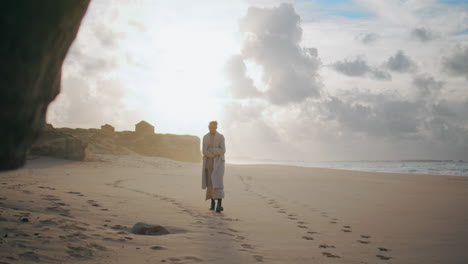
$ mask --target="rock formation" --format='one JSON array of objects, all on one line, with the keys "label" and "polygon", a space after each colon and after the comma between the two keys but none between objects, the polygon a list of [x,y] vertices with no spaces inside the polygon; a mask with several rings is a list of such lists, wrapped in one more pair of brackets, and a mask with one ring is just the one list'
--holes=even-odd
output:
[{"label": "rock formation", "polygon": [[54,128],[54,130],[60,133],[70,135],[83,142],[88,143],[87,152],[99,154],[124,155],[135,153],[146,156],[163,157],[175,160],[187,162],[201,162],[200,140],[197,136],[185,135],[163,134],[156,133],[150,134],[143,134],[132,131],[125,131],[113,132],[100,129],[66,128]]},{"label": "rock formation", "polygon": [[52,128],[48,127],[40,136],[36,142],[35,142],[30,151],[31,154],[49,156],[59,158],[69,159],[74,160],[84,160],[86,156],[86,149],[89,144],[75,137],[71,136]]},{"label": "rock formation", "polygon": [[169,234],[169,231],[165,228],[161,226],[157,225],[153,225],[147,224],[141,222],[137,222],[133,227],[132,226],[131,233],[135,234],[146,235],[162,235]]},{"label": "rock formation", "polygon": [[89,5],[89,0],[49,0],[45,1],[29,0],[2,1],[0,12],[0,32],[2,33],[0,45],[0,120],[1,124],[0,133],[0,170],[14,169],[23,165],[25,160],[27,151],[38,136],[44,125],[46,111],[49,103],[56,97],[60,89],[62,64],[70,46],[75,38],[82,19]]}]

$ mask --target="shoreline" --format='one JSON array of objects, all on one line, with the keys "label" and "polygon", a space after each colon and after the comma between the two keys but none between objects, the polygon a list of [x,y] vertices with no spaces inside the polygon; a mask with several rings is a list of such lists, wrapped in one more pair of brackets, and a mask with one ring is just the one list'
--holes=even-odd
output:
[{"label": "shoreline", "polygon": [[[413,169],[411,169],[415,172],[409,172],[404,170],[398,171],[393,168],[393,172],[391,169],[386,169],[379,168],[375,169],[367,168],[347,168],[335,166],[325,166],[332,164],[360,164],[364,163],[365,164],[392,163],[396,163],[401,161],[350,161],[342,162],[334,161],[312,162],[297,162],[293,161],[272,163],[267,162],[263,163],[259,162],[231,162],[225,163],[231,165],[279,165],[300,167],[307,168],[322,168],[340,170],[357,171],[361,172],[384,173],[409,174],[428,175],[453,176],[468,177],[468,171],[464,172],[468,169],[468,162],[449,161],[455,163],[466,163],[467,168],[463,169],[463,172],[457,174],[453,173],[454,174],[447,173],[447,170],[439,172],[430,172]],[[404,161],[402,162],[417,163],[434,163],[436,164],[446,162],[444,161]]]}]

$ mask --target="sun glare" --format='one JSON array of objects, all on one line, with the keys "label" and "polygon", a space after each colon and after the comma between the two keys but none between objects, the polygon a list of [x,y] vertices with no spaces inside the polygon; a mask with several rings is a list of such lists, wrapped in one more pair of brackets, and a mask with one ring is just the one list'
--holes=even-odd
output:
[{"label": "sun glare", "polygon": [[152,82],[155,103],[151,110],[157,121],[165,123],[176,133],[183,133],[201,125],[203,132],[206,128],[206,121],[214,119],[219,119],[222,111],[222,104],[226,99],[227,89],[224,71],[224,65],[228,57],[235,52],[235,41],[223,32],[211,31],[195,31],[193,25],[175,26],[166,28],[158,33],[159,37],[155,44],[160,52],[157,63],[152,65],[157,76]]}]

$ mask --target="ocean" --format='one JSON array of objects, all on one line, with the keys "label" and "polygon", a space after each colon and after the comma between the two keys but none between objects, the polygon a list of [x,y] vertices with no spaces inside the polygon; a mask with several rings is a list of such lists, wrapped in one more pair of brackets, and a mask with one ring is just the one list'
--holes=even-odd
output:
[{"label": "ocean", "polygon": [[250,160],[248,161],[241,161],[227,162],[234,164],[270,164],[289,165],[305,167],[323,168],[342,169],[359,171],[376,172],[403,173],[427,174],[444,175],[468,176],[468,161],[438,160],[428,160],[414,161],[416,160],[402,161],[321,161],[317,162],[305,161],[254,161]]}]

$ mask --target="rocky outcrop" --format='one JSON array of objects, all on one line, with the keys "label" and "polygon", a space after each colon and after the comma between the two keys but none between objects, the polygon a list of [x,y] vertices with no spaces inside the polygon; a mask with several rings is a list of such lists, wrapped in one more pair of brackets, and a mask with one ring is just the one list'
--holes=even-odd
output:
[{"label": "rocky outcrop", "polygon": [[160,134],[145,135],[141,137],[138,133],[127,131],[117,133],[117,144],[124,146],[133,151],[142,155],[164,157],[180,161],[197,162],[201,162],[200,141],[199,137],[188,135]]},{"label": "rocky outcrop", "polygon": [[24,164],[27,151],[38,136],[44,125],[46,111],[49,103],[56,97],[60,89],[62,64],[70,46],[75,38],[81,22],[89,4],[89,0],[50,0],[46,1],[26,0],[5,1],[0,4],[0,29],[2,33],[0,45],[0,146],[0,170],[15,169]]},{"label": "rocky outcrop", "polygon": [[149,134],[143,135],[133,131],[123,131],[117,132],[105,131],[101,129],[63,128],[55,128],[55,130],[72,136],[88,144],[87,152],[91,153],[102,154],[123,155],[135,153],[146,156],[163,157],[175,160],[187,162],[201,162],[200,141],[199,137],[188,135],[162,134]]},{"label": "rocky outcrop", "polygon": [[165,228],[159,225],[154,225],[146,224],[141,222],[137,222],[133,227],[132,226],[131,233],[135,234],[146,235],[162,235],[169,234],[169,231]]},{"label": "rocky outcrop", "polygon": [[36,155],[49,156],[59,158],[69,159],[74,160],[84,160],[86,157],[86,149],[89,144],[77,138],[72,136],[56,130],[52,128],[47,128],[41,135],[31,148],[30,153]]}]

